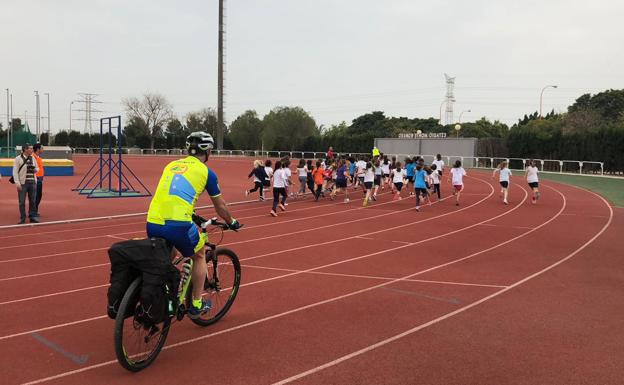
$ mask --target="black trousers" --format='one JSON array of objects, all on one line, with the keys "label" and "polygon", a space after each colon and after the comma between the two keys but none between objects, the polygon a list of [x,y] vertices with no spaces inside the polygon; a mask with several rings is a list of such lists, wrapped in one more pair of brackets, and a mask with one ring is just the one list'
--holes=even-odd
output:
[{"label": "black trousers", "polygon": [[286,200],[287,196],[286,189],[284,188],[275,188],[274,186],[273,191],[273,202],[272,211],[276,211],[278,204],[280,194],[282,197],[281,203],[284,204]]},{"label": "black trousers", "polygon": [[42,197],[42,195],[43,181],[44,177],[37,177],[36,199],[35,206],[35,211],[38,215],[39,211],[39,205],[41,201]]},{"label": "black trousers", "polygon": [[260,182],[256,182],[258,181],[254,182],[254,188],[249,190],[249,193],[255,192],[255,191],[259,190],[260,197],[263,197],[263,184]]}]

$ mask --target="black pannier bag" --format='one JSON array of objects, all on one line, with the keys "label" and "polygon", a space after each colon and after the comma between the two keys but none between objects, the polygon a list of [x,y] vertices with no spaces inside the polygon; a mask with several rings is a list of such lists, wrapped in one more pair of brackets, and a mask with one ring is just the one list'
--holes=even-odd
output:
[{"label": "black pannier bag", "polygon": [[[150,324],[154,324],[162,322],[168,314],[169,309],[175,310],[177,306],[177,291],[180,279],[180,271],[170,262],[170,252],[165,240],[160,238],[151,238],[125,241],[113,244],[108,251],[111,264],[110,286],[108,290],[108,314],[110,318],[116,318],[119,305],[127,289],[134,279],[140,274],[143,279],[140,295],[136,300],[140,303],[138,314],[143,322]],[[136,304],[134,304],[129,312],[125,317],[133,316]]]}]

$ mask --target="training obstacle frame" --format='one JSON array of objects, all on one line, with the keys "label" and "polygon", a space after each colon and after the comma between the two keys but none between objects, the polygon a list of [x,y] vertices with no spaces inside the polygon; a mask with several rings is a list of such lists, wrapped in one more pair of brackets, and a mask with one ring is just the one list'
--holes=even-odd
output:
[{"label": "training obstacle frame", "polygon": [[[99,156],[89,170],[78,184],[72,191],[77,191],[82,195],[87,195],[87,198],[113,198],[144,197],[152,195],[148,189],[122,159],[122,131],[121,116],[114,116],[100,119],[100,137]],[[117,129],[117,161],[113,157],[113,128]],[[104,134],[107,129],[108,135],[108,152],[104,153]],[[139,190],[134,187],[132,180],[141,187],[143,190]],[[116,127],[112,126],[116,122]]]}]

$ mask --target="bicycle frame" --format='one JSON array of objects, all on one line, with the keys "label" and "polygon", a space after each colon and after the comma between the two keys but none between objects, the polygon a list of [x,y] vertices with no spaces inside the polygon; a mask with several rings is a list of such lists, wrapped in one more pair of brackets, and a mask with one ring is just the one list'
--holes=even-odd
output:
[{"label": "bicycle frame", "polygon": [[[190,265],[190,271],[188,277],[178,292],[178,299],[177,316],[178,320],[181,320],[187,309],[188,304],[186,304],[188,289],[192,280],[193,259],[190,257],[185,257],[180,255],[176,257],[172,263],[176,266],[182,262],[188,262]],[[209,257],[212,262],[215,273],[215,280],[214,284],[217,289],[219,288],[219,280],[216,274],[217,261],[214,257],[216,248],[216,245],[206,242],[205,249],[206,257]]]}]

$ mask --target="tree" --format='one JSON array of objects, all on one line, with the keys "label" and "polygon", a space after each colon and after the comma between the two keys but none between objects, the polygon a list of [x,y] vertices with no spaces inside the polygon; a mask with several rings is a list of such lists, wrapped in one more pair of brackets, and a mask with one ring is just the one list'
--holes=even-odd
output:
[{"label": "tree", "polygon": [[624,89],[620,90],[607,90],[594,95],[586,94],[579,97],[568,109],[569,113],[585,110],[593,110],[597,112],[606,120],[611,121],[615,121],[621,118],[624,114]]},{"label": "tree", "polygon": [[229,135],[228,135],[233,145],[237,149],[243,149],[247,150],[261,149],[262,147],[263,121],[258,118],[256,111],[250,110],[246,111],[235,119],[230,126]]},{"label": "tree", "polygon": [[163,95],[155,93],[145,93],[141,99],[135,97],[125,98],[122,101],[129,119],[137,123],[141,120],[143,126],[148,129],[150,148],[154,149],[154,142],[156,137],[163,137],[162,129],[173,116],[172,106]]},{"label": "tree", "polygon": [[217,122],[217,118],[216,113],[213,108],[205,108],[188,114],[187,113],[186,120],[186,126],[189,132],[203,131],[210,133],[214,137],[216,137]]},{"label": "tree", "polygon": [[140,118],[135,117],[130,119],[130,122],[124,127],[123,132],[122,145],[128,147],[134,147],[139,142],[143,144],[147,143],[148,144],[141,148],[146,148],[153,145],[149,129],[144,121]]},{"label": "tree", "polygon": [[301,107],[276,107],[267,114],[263,120],[263,129],[262,138],[266,149],[275,150],[281,149],[286,150],[299,150],[309,136],[320,136],[320,133],[313,118]]},{"label": "tree", "polygon": [[53,138],[53,144],[56,146],[67,146],[69,143],[68,132],[66,131],[59,131]]},{"label": "tree", "polygon": [[173,118],[168,122],[167,127],[165,131],[165,135],[167,140],[167,147],[172,148],[184,148],[186,138],[190,132],[188,130],[185,126],[183,126],[179,119]]}]

